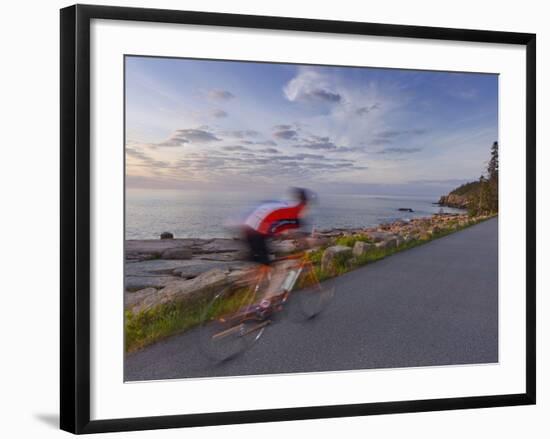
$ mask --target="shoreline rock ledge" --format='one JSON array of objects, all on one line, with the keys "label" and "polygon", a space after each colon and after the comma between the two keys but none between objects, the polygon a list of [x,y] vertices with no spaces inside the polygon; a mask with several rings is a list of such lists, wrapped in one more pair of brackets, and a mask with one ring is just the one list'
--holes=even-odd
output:
[{"label": "shoreline rock ledge", "polygon": [[[155,306],[177,301],[194,300],[198,297],[210,294],[214,291],[240,277],[252,264],[246,260],[246,249],[241,241],[230,238],[199,239],[195,238],[173,238],[169,239],[125,240],[125,308],[134,313],[145,311]],[[396,221],[366,228],[342,229],[331,229],[318,232],[315,248],[323,251],[320,262],[322,271],[335,274],[341,269],[373,248],[386,249],[398,248],[413,239],[428,240],[443,230],[458,230],[472,221],[467,214],[457,214],[441,213],[428,217],[414,218],[408,221]],[[273,243],[272,249],[276,255],[297,251],[296,242],[291,239],[282,239]],[[358,240],[353,237],[365,238]]]},{"label": "shoreline rock ledge", "polygon": [[468,197],[461,195],[454,194],[445,195],[441,196],[437,204],[448,207],[463,209],[467,209],[469,202]]},{"label": "shoreline rock ledge", "polygon": [[327,248],[323,253],[321,263],[321,270],[328,272],[332,272],[338,262],[344,262],[348,260],[352,257],[352,248],[347,246],[341,245],[335,245]]}]

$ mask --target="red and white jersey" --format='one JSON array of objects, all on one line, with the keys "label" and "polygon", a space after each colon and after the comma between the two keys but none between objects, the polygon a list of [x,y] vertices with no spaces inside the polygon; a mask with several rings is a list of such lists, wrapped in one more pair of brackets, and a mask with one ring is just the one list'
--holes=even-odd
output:
[{"label": "red and white jersey", "polygon": [[244,224],[262,234],[267,235],[276,235],[286,230],[299,228],[301,215],[305,207],[305,203],[292,204],[280,201],[271,201],[262,204],[254,209],[250,215],[246,219]]}]

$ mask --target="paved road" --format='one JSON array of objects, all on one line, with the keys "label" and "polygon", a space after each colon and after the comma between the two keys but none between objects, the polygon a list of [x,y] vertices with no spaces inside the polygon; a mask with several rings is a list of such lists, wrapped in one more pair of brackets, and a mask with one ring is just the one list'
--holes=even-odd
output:
[{"label": "paved road", "polygon": [[307,322],[283,320],[268,327],[261,339],[251,349],[235,359],[216,365],[203,358],[198,350],[195,331],[168,339],[127,357],[125,364],[126,381],[190,377],[221,376],[423,366],[498,362],[498,248],[497,241],[498,219],[492,219],[465,230],[399,254],[349,273],[335,280],[337,287],[335,299],[324,313]]}]

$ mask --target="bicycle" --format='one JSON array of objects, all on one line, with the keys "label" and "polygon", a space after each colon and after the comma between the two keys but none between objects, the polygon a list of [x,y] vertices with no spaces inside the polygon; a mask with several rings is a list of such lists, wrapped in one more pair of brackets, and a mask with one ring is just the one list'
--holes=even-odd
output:
[{"label": "bicycle", "polygon": [[[308,253],[304,253],[278,258],[274,265],[280,264],[276,271],[271,265],[262,265],[251,270],[242,280],[218,293],[205,308],[200,325],[200,347],[204,355],[214,361],[223,361],[233,358],[248,349],[260,338],[264,331],[286,307],[291,295],[296,296],[301,315],[306,319],[311,319],[324,310],[334,295],[334,287],[323,286],[318,279]],[[285,277],[282,281],[280,292],[272,296],[267,307],[262,301],[267,290],[279,273],[284,273]],[[298,284],[301,288],[293,292]]]}]

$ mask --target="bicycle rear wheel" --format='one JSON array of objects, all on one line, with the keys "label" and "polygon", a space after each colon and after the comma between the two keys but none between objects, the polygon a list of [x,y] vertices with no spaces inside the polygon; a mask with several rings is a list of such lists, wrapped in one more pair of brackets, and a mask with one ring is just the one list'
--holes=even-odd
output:
[{"label": "bicycle rear wheel", "polygon": [[262,321],[258,319],[255,312],[253,292],[249,291],[235,291],[227,288],[217,295],[206,308],[204,312],[199,334],[201,350],[205,356],[215,361],[224,361],[234,357],[251,347],[253,343],[259,339],[269,321]]}]

